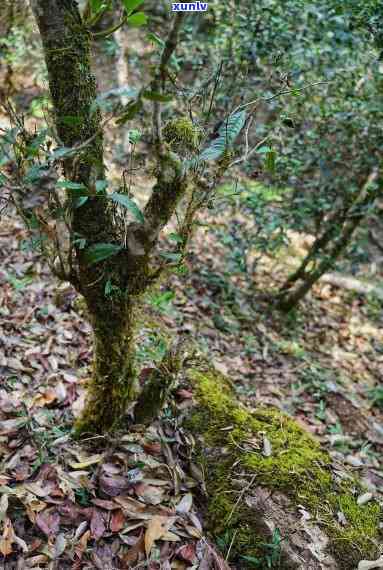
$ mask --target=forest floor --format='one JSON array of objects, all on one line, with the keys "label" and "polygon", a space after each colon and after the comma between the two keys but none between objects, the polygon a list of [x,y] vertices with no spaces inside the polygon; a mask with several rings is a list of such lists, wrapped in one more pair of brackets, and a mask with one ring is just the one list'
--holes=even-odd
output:
[{"label": "forest floor", "polygon": [[[80,443],[71,438],[70,429],[83,404],[84,386],[90,373],[91,354],[90,329],[75,302],[76,294],[68,285],[60,288],[36,254],[24,248],[25,231],[20,224],[4,216],[0,224],[2,264],[0,271],[0,453],[2,457],[0,517],[5,522],[0,549],[6,560],[4,568],[95,568],[134,567],[145,551],[149,558],[148,568],[229,568],[224,560],[229,546],[222,537],[219,555],[204,533],[198,494],[203,478],[198,466],[187,460],[185,435],[172,420],[172,408],[165,410],[164,421],[155,423],[149,430],[122,431],[117,439],[91,438]],[[338,469],[345,464],[354,471],[377,499],[383,491],[383,402],[381,384],[383,365],[383,334],[381,305],[368,298],[320,283],[296,313],[286,317],[268,312],[266,304],[257,300],[257,291],[266,290],[271,278],[266,266],[257,273],[257,290],[252,291],[237,277],[228,277],[224,271],[222,246],[205,227],[197,230],[188,259],[189,274],[172,277],[169,283],[147,297],[143,326],[138,335],[138,358],[143,368],[161,359],[168,339],[178,334],[189,335],[216,368],[230,378],[240,399],[248,405],[269,404],[289,413],[320,439]],[[190,405],[190,393],[180,388],[175,399],[180,410]]]}]

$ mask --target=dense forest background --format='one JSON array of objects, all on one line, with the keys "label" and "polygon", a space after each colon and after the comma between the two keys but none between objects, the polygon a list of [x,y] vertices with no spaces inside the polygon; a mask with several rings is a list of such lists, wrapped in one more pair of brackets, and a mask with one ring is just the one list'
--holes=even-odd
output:
[{"label": "dense forest background", "polygon": [[172,12],[170,1],[110,0],[33,0],[29,2],[4,0],[0,8],[0,560],[3,569],[147,568],[154,570],[271,568],[364,570],[383,567],[382,537],[383,449],[383,271],[382,162],[383,140],[383,7],[379,1],[235,0],[211,1],[205,13]]}]

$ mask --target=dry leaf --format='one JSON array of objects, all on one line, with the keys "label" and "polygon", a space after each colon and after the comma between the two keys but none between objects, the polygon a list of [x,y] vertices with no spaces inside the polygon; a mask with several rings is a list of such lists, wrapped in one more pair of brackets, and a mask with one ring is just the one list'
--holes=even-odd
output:
[{"label": "dry leaf", "polygon": [[123,557],[123,562],[129,567],[136,563],[141,554],[144,554],[145,550],[145,544],[144,535],[141,535],[135,544],[129,550]]},{"label": "dry leaf", "polygon": [[20,417],[12,419],[6,420],[0,422],[0,435],[7,435],[12,433],[16,431],[23,426],[29,421],[29,417]]},{"label": "dry leaf", "polygon": [[111,532],[115,532],[116,533],[123,529],[125,522],[125,516],[122,510],[118,508],[118,510],[113,511],[110,522],[110,528]]},{"label": "dry leaf", "polygon": [[158,505],[162,502],[165,491],[164,489],[142,483],[135,486],[135,491],[136,495],[140,497],[145,503],[154,505]]},{"label": "dry leaf", "polygon": [[156,540],[160,539],[166,534],[169,529],[175,522],[175,518],[166,517],[160,516],[155,516],[149,521],[145,536],[145,551],[147,556],[149,556],[152,548]]},{"label": "dry leaf", "polygon": [[191,493],[187,493],[181,500],[176,507],[176,512],[179,513],[188,513],[191,509],[193,501],[193,497]]},{"label": "dry leaf", "polygon": [[196,545],[195,543],[191,543],[181,546],[176,552],[176,556],[182,560],[191,564],[195,563],[196,557]]},{"label": "dry leaf", "polygon": [[263,438],[263,455],[266,457],[270,457],[272,454],[272,448],[270,440],[265,436]]},{"label": "dry leaf", "polygon": [[60,523],[60,516],[56,511],[52,512],[53,511],[44,510],[46,511],[39,512],[36,517],[36,524],[38,527],[46,536],[51,537],[56,536],[58,532]]},{"label": "dry leaf", "polygon": [[80,561],[87,547],[88,542],[90,538],[91,531],[87,530],[81,537],[78,544],[75,547],[75,552]]},{"label": "dry leaf", "polygon": [[57,399],[57,395],[54,389],[48,388],[44,393],[38,394],[34,397],[32,401],[32,405],[38,407],[43,407],[52,403]]},{"label": "dry leaf", "polygon": [[370,570],[378,568],[383,568],[383,556],[380,557],[380,558],[375,561],[369,561],[363,560],[359,562],[357,570]]},{"label": "dry leaf", "polygon": [[369,502],[373,498],[373,494],[370,492],[366,492],[358,497],[357,502],[358,505],[361,506]]},{"label": "dry leaf", "polygon": [[101,513],[98,509],[94,508],[93,509],[92,515],[90,523],[91,537],[97,540],[103,536],[106,529],[104,520]]},{"label": "dry leaf", "polygon": [[88,457],[84,461],[80,462],[74,462],[68,461],[68,464],[74,469],[84,469],[90,466],[98,463],[103,459],[103,455],[99,454]]},{"label": "dry leaf", "polygon": [[120,476],[109,476],[102,474],[99,478],[100,487],[103,492],[107,495],[112,497],[116,497],[120,495],[125,491],[127,491],[129,484],[128,480],[124,477]]},{"label": "dry leaf", "polygon": [[15,535],[12,524],[11,520],[6,516],[4,523],[3,533],[0,542],[0,551],[3,556],[7,556],[13,553],[12,545],[15,541]]},{"label": "dry leaf", "polygon": [[0,502],[0,522],[1,522],[6,519],[5,518],[7,513],[8,507],[8,496],[7,494],[3,494],[1,497]]},{"label": "dry leaf", "polygon": [[60,557],[64,552],[67,544],[64,534],[60,533],[59,533],[56,538],[54,548],[54,558],[56,559]]}]

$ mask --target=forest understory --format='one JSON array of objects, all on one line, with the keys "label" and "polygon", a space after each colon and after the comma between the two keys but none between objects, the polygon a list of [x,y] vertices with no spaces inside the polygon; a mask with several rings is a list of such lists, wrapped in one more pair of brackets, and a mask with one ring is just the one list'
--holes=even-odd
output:
[{"label": "forest understory", "polygon": [[[73,425],[84,409],[86,389],[92,374],[91,330],[82,300],[68,282],[59,284],[39,254],[27,247],[28,232],[10,209],[2,211],[0,219],[0,463],[0,568],[7,570],[39,569],[60,570],[147,568],[151,570],[240,570],[277,568],[303,570],[366,570],[383,567],[381,508],[383,504],[383,298],[381,258],[354,274],[326,273],[296,309],[286,314],[273,309],[270,292],[276,290],[307,253],[307,244],[313,236],[291,232],[291,244],[274,255],[260,255],[251,274],[231,273],[222,234],[229,235],[234,221],[238,227],[252,228],[255,219],[218,205],[217,210],[201,212],[183,269],[144,294],[135,340],[141,386],[160,363],[173,339],[182,337],[187,347],[187,359],[160,417],[148,427],[134,423],[133,408],[128,409],[122,428],[110,434],[74,436]],[[27,75],[24,62],[14,69],[11,81],[15,104],[22,110],[33,109],[33,122],[42,123],[47,112],[46,101],[33,103],[46,94],[44,79]],[[105,152],[109,180],[120,180],[120,170],[128,171],[124,133],[107,124]],[[133,175],[134,197],[141,206],[154,183],[150,173],[150,155],[145,140],[138,146],[139,171]],[[98,83],[106,90],[120,82],[127,68],[110,66],[110,55],[98,53]],[[129,46],[133,62],[145,53],[144,43],[134,31]],[[133,64],[129,80],[140,86],[145,80]],[[8,128],[8,117],[0,114],[0,128]],[[128,40],[120,30],[120,47]],[[253,182],[238,172],[238,180]],[[224,179],[221,197],[228,190]]]}]

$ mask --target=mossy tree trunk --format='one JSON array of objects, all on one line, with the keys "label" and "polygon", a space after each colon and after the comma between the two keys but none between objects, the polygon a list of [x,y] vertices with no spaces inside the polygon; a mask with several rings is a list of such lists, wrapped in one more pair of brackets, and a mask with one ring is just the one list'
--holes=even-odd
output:
[{"label": "mossy tree trunk", "polygon": [[109,430],[124,413],[128,402],[133,400],[137,394],[136,377],[134,363],[134,346],[135,304],[131,299],[124,303],[119,303],[112,305],[105,303],[105,310],[100,314],[91,315],[94,335],[94,365],[92,382],[89,389],[86,409],[78,421],[76,426],[79,432],[93,431],[95,425],[101,431]]},{"label": "mossy tree trunk", "polygon": [[[82,184],[87,190],[87,201],[78,209],[69,190],[67,195],[71,244],[70,269],[65,276],[84,297],[94,332],[94,371],[83,416],[78,421],[78,430],[102,432],[113,428],[122,417],[127,404],[136,394],[133,340],[136,308],[143,293],[161,272],[151,265],[151,254],[157,242],[159,233],[168,222],[187,186],[178,158],[162,151],[158,179],[144,212],[144,221],[128,223],[123,246],[121,242],[121,233],[114,220],[106,192],[96,192],[96,182],[105,179],[101,117],[95,105],[97,91],[90,60],[91,34],[83,22],[75,0],[30,0],[42,40],[54,110],[55,125],[61,143],[66,147],[79,148],[70,158],[63,158],[63,174],[68,181]],[[86,251],[98,244],[117,245],[120,253],[96,263],[90,263]],[[174,41],[167,53],[169,59],[176,45]],[[171,36],[178,35],[179,23]]]},{"label": "mossy tree trunk", "polygon": [[[185,387],[192,390],[194,406],[190,410],[183,427],[190,430],[197,442],[194,459],[201,464],[206,486],[207,513],[206,518],[207,527],[215,539],[226,545],[224,555],[229,553],[229,561],[239,568],[251,570],[257,560],[257,567],[290,570],[349,570],[356,567],[361,559],[375,560],[379,555],[381,539],[380,520],[382,507],[374,500],[360,506],[356,498],[366,491],[346,468],[343,473],[333,469],[329,455],[322,449],[319,442],[290,417],[278,410],[261,407],[252,410],[239,404],[227,379],[206,364],[200,364],[187,371]],[[339,512],[344,519],[340,523]]]}]

